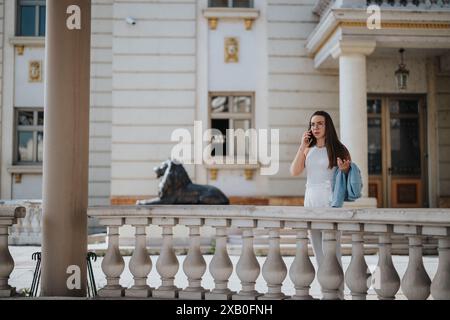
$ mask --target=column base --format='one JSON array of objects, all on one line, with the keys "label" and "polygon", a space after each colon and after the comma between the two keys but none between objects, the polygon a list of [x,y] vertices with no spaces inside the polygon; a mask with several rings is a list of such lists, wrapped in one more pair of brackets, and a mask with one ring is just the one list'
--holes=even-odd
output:
[{"label": "column base", "polygon": [[299,296],[293,295],[295,296],[288,297],[285,299],[290,300],[320,300],[315,298],[310,295]]},{"label": "column base", "polygon": [[126,289],[120,286],[118,286],[116,287],[109,288],[105,287],[103,288],[98,291],[98,296],[107,298],[120,297],[124,296],[125,290]]},{"label": "column base", "polygon": [[131,287],[130,289],[126,289],[125,292],[125,297],[141,298],[145,298],[153,296],[152,295],[152,291],[155,289],[148,286],[147,287],[143,286],[145,287]]},{"label": "column base", "polygon": [[13,287],[8,287],[10,288],[0,289],[0,297],[11,297],[16,295],[16,289]]},{"label": "column base", "polygon": [[233,291],[225,292],[214,292],[214,290],[211,292],[209,292],[205,293],[205,300],[231,300],[233,295],[237,293]]},{"label": "column base", "polygon": [[190,300],[201,300],[205,299],[205,294],[210,291],[209,290],[202,288],[201,289],[197,291],[183,290],[178,293],[178,297],[179,299]]},{"label": "column base", "polygon": [[393,297],[382,297],[378,295],[377,296],[379,300],[394,300],[397,298]]},{"label": "column base", "polygon": [[367,300],[366,295],[364,294],[352,294],[352,300]]},{"label": "column base", "polygon": [[271,293],[267,293],[263,295],[258,297],[257,300],[284,300],[288,298],[289,297],[282,293],[275,294]]},{"label": "column base", "polygon": [[339,290],[328,290],[326,291],[322,291],[322,299],[320,300],[343,300],[343,294],[340,293]]},{"label": "column base", "polygon": [[170,289],[160,288],[156,289],[152,292],[152,296],[153,298],[168,299],[174,299],[178,298],[179,292],[181,291],[180,289],[175,287],[176,288]]},{"label": "column base", "polygon": [[232,300],[257,300],[259,296],[260,297],[264,295],[263,294],[256,291],[252,291],[254,292],[246,292],[244,293],[240,292],[232,295]]}]

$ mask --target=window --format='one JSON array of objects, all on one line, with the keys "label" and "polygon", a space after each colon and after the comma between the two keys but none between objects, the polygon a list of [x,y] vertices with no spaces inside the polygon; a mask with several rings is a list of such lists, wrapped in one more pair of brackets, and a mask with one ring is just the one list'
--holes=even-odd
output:
[{"label": "window", "polygon": [[43,155],[43,136],[44,114],[42,109],[25,109],[16,109],[15,117],[16,131],[15,156],[15,164],[38,164],[42,163]]},{"label": "window", "polygon": [[[212,146],[216,148],[212,151],[211,156],[216,156],[216,150],[219,151],[217,156],[237,157],[238,153],[237,136],[234,137],[234,153],[231,155],[231,149],[227,140],[227,129],[243,129],[244,132],[253,127],[253,103],[254,97],[253,93],[240,93],[236,94],[222,93],[212,93],[209,100],[210,102],[210,128],[219,130],[223,136],[221,140],[217,137],[213,137],[213,142]],[[249,157],[249,137],[246,137],[245,144],[245,157]]]},{"label": "window", "polygon": [[210,0],[209,3],[209,7],[217,7],[246,8],[253,8],[253,1],[251,0]]},{"label": "window", "polygon": [[45,36],[45,19],[46,13],[45,0],[18,0],[17,3],[17,36]]}]

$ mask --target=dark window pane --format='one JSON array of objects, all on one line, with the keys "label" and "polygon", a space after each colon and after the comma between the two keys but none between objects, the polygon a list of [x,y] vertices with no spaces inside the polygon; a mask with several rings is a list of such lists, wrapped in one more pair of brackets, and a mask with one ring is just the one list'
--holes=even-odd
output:
[{"label": "dark window pane", "polygon": [[239,7],[248,8],[252,7],[251,2],[253,1],[249,0],[233,0],[233,7]]},{"label": "dark window pane", "polygon": [[421,171],[420,164],[420,148],[419,129],[418,118],[405,118],[407,119],[392,118],[390,122],[391,128],[391,147],[392,169],[392,173],[396,175],[409,176],[419,176]]},{"label": "dark window pane", "polygon": [[417,100],[390,100],[389,104],[390,110],[391,113],[396,114],[418,114],[418,104]]},{"label": "dark window pane", "polygon": [[209,3],[209,7],[228,7],[228,0],[210,0]]},{"label": "dark window pane", "polygon": [[39,9],[39,36],[45,36],[45,31],[46,13],[46,7],[44,6],[40,6]]},{"label": "dark window pane", "polygon": [[367,101],[367,113],[370,114],[381,114],[381,100],[379,99],[370,99],[368,100]]},{"label": "dark window pane", "polygon": [[33,116],[34,112],[32,111],[20,111],[18,114],[18,125],[25,126],[29,126],[33,125]]},{"label": "dark window pane", "polygon": [[20,18],[19,35],[22,36],[35,36],[35,31],[36,25],[35,27],[36,20],[35,22],[36,17],[35,12],[36,7],[34,6],[20,6],[19,9]]},{"label": "dark window pane", "polygon": [[[229,129],[229,120],[227,119],[212,119],[212,123],[211,128],[213,129],[217,129],[222,133],[223,137],[223,144],[221,143],[222,141],[218,139],[218,143],[212,143],[212,147],[218,150],[217,156],[218,155],[226,155],[227,153],[226,140],[226,130]],[[211,156],[215,156],[216,154],[215,150],[213,149],[211,153]]]},{"label": "dark window pane", "polygon": [[381,119],[377,118],[368,118],[368,158],[369,174],[373,175],[377,175],[381,174],[382,170],[382,159],[381,136]]},{"label": "dark window pane", "polygon": [[38,125],[40,126],[44,125],[44,112],[38,112]]},{"label": "dark window pane", "polygon": [[23,131],[18,133],[18,161],[33,161],[33,132],[32,132]]}]

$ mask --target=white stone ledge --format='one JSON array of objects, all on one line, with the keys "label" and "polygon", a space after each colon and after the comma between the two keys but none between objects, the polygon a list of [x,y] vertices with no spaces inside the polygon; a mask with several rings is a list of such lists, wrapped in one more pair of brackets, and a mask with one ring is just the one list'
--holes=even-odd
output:
[{"label": "white stone ledge", "polygon": [[1,220],[11,220],[19,218],[24,218],[26,214],[26,210],[25,207],[21,206],[4,204],[2,200],[2,202],[0,202],[0,226],[2,224]]},{"label": "white stone ledge", "polygon": [[348,223],[362,223],[366,225],[363,229],[376,229],[380,232],[389,231],[385,228],[379,228],[380,225],[417,225],[431,227],[438,227],[443,234],[442,228],[446,229],[450,228],[450,209],[427,209],[423,208],[413,209],[358,209],[336,208],[308,208],[296,206],[265,206],[243,205],[149,205],[147,206],[101,206],[88,208],[88,215],[92,217],[105,218],[151,217],[156,218],[197,218],[220,219],[232,219],[232,225],[247,226],[243,221],[262,220],[276,220],[286,222],[286,226],[294,226],[299,222]]},{"label": "white stone ledge", "polygon": [[7,172],[11,174],[40,174],[43,172],[43,168],[42,165],[14,165],[12,166],[8,166],[7,168]]},{"label": "white stone ledge", "polygon": [[15,36],[9,38],[9,42],[11,45],[18,46],[22,45],[27,46],[36,46],[41,47],[45,46],[45,37],[36,37],[38,36],[32,37],[27,37]]}]

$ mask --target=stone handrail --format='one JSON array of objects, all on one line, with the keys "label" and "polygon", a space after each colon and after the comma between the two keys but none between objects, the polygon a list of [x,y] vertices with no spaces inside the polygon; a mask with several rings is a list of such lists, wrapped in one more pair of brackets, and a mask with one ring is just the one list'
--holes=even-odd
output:
[{"label": "stone handrail", "polygon": [[313,8],[313,12],[317,15],[321,17],[332,7],[339,8],[366,8],[370,5],[378,5],[382,8],[403,9],[419,9],[423,10],[434,9],[450,9],[450,0],[318,0]]},{"label": "stone handrail", "polygon": [[41,245],[42,241],[42,200],[37,199],[35,200],[12,200],[4,201],[4,204],[12,206],[21,206],[25,207],[26,211],[26,215],[23,219],[18,219],[16,224],[12,226],[10,230],[9,241],[9,245]]},{"label": "stone handrail", "polygon": [[9,251],[8,244],[9,227],[17,223],[17,219],[25,217],[26,213],[26,208],[21,206],[7,205],[0,205],[0,297],[9,297],[15,295],[15,289],[10,286],[8,282],[9,281],[9,277],[14,268],[14,261]]},{"label": "stone handrail", "polygon": [[[431,295],[435,299],[450,299],[450,209],[351,209],[309,208],[288,206],[248,206],[156,205],[139,207],[92,207],[88,209],[88,215],[99,219],[100,224],[108,227],[108,248],[102,263],[102,269],[106,277],[106,286],[99,291],[100,297],[118,297],[122,296],[191,299],[283,299],[288,297],[282,292],[282,283],[288,274],[296,289],[293,299],[311,299],[309,288],[316,275],[321,286],[324,299],[339,299],[339,289],[344,282],[349,287],[353,299],[366,299],[369,287],[373,287],[379,299],[393,299],[400,288],[408,299],[426,299]],[[149,224],[162,227],[163,241],[156,268],[161,278],[161,286],[155,289],[147,286],[147,279],[153,265],[146,248],[146,228]],[[128,265],[135,282],[131,288],[123,288],[119,283],[125,264],[119,250],[119,228],[123,225],[135,226],[135,249]],[[174,277],[180,267],[173,246],[173,227],[177,225],[186,225],[190,231],[190,246],[182,267],[189,284],[184,290],[174,285]],[[241,290],[235,294],[228,287],[228,280],[234,269],[227,251],[227,230],[231,227],[241,228],[243,242],[241,254],[235,270],[241,282]],[[216,286],[209,289],[203,288],[201,282],[207,266],[200,250],[200,227],[206,225],[216,228],[215,253],[208,267]],[[409,239],[409,263],[405,274],[401,280],[391,258],[391,236],[395,234],[403,235]],[[438,239],[439,265],[432,282],[425,270],[422,259],[422,236],[431,236]],[[324,260],[316,272],[307,253],[308,230],[322,230],[324,243]],[[288,272],[280,252],[280,232],[284,229],[296,230],[296,256]],[[336,257],[336,239],[338,231],[352,234],[352,258],[345,274]],[[254,231],[257,227],[269,230],[269,249],[267,257],[261,269],[255,256],[253,243]],[[364,237],[367,233],[378,235],[379,258],[378,265],[372,275],[364,259]],[[261,272],[266,283],[268,292],[262,293],[255,291],[255,282]]]}]

